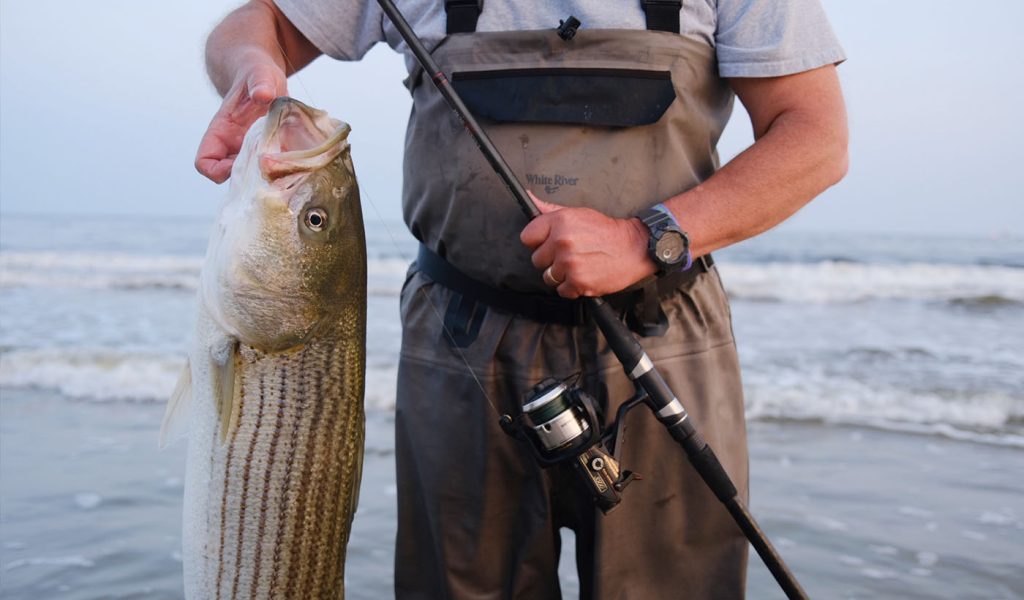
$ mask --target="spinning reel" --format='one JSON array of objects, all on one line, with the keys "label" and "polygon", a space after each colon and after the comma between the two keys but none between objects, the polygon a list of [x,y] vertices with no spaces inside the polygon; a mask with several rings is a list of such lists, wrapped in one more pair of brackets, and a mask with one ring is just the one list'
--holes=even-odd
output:
[{"label": "spinning reel", "polygon": [[620,469],[619,454],[622,446],[624,413],[645,400],[646,394],[642,391],[620,407],[613,426],[609,432],[603,434],[596,401],[577,385],[578,377],[574,376],[561,381],[551,378],[544,379],[530,390],[519,416],[503,415],[499,422],[503,430],[511,436],[527,442],[539,464],[545,468],[562,463],[571,463],[581,482],[603,513],[610,513],[621,501],[621,493],[631,481],[642,479],[641,475]]}]

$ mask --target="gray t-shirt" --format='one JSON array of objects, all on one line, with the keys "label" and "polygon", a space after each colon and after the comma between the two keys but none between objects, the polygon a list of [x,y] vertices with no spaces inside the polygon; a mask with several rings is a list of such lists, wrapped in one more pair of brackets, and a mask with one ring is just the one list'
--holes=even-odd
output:
[{"label": "gray t-shirt", "polygon": [[[684,0],[681,15],[681,33],[698,37],[715,47],[721,77],[768,77],[792,74],[843,61],[845,56],[818,0]],[[325,54],[340,60],[358,60],[377,42],[385,42],[405,55],[407,65],[412,69],[415,61],[400,36],[374,0],[274,0],[286,16]],[[580,20],[584,29],[645,29],[646,20],[639,0],[486,0],[476,31],[497,31],[556,28],[560,20],[572,15]],[[446,18],[443,0],[396,0],[396,4],[428,47],[432,48],[444,37]]]}]

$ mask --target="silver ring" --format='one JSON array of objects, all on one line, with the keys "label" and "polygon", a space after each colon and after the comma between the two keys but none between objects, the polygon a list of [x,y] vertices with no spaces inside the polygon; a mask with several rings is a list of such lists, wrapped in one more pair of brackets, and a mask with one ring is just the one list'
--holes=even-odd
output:
[{"label": "silver ring", "polygon": [[545,284],[551,287],[557,287],[565,281],[563,280],[559,280],[555,278],[552,272],[552,266],[548,266],[545,270],[542,277]]}]

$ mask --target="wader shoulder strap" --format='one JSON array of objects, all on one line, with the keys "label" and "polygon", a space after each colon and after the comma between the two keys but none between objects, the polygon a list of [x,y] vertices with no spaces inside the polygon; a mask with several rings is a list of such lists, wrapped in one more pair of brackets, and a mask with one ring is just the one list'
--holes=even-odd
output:
[{"label": "wader shoulder strap", "polygon": [[657,31],[664,31],[676,33],[680,33],[680,13],[682,5],[682,0],[640,0],[646,16],[648,30]]},{"label": "wader shoulder strap", "polygon": [[[647,30],[680,33],[680,12],[682,5],[682,0],[639,0],[646,15]],[[446,30],[447,34],[460,33],[470,33],[476,31],[479,16],[482,11],[483,0],[445,0],[445,9],[447,17],[447,25]]]},{"label": "wader shoulder strap", "polygon": [[476,31],[478,19],[482,10],[483,0],[445,0],[445,9],[447,17],[447,34],[460,33],[470,33]]}]

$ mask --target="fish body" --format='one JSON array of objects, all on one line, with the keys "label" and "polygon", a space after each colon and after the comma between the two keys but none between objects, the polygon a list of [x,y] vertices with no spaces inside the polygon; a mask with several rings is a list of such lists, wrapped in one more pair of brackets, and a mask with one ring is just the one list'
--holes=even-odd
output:
[{"label": "fish body", "polygon": [[292,99],[277,99],[267,116],[252,125],[233,169],[229,192],[212,235],[201,275],[197,324],[186,370],[170,404],[164,427],[165,435],[187,420],[189,431],[183,525],[183,559],[186,598],[197,600],[344,598],[345,551],[357,499],[363,458],[366,282],[365,242],[357,187],[347,142],[348,126]]}]

